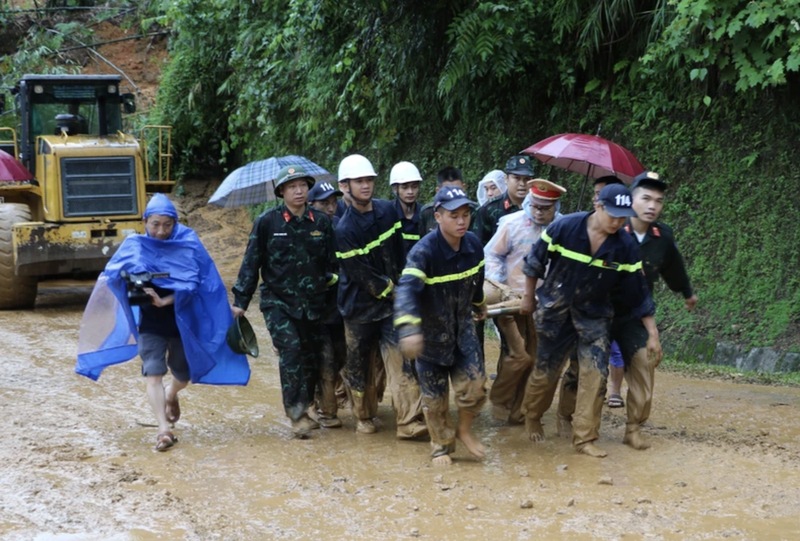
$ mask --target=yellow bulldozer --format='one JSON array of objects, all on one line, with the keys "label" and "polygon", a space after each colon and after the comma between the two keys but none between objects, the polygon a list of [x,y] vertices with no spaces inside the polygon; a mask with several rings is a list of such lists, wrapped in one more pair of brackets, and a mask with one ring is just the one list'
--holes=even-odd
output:
[{"label": "yellow bulldozer", "polygon": [[18,128],[0,127],[0,150],[12,156],[25,174],[15,175],[8,173],[9,167],[0,167],[0,309],[20,309],[34,307],[39,281],[62,278],[83,280],[95,278],[128,235],[144,232],[142,217],[148,192],[169,192],[174,184],[169,175],[171,126],[144,126],[136,137],[123,132],[123,113],[135,113],[135,96],[120,91],[121,77],[113,75],[25,75],[11,91],[15,98],[15,111],[19,121]]}]

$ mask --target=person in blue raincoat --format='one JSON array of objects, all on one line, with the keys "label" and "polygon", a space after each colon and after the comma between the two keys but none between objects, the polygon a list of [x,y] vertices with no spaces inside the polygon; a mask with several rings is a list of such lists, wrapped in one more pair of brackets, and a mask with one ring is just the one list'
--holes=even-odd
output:
[{"label": "person in blue raincoat", "polygon": [[[142,360],[142,373],[147,379],[147,396],[158,423],[156,451],[165,451],[177,442],[171,428],[180,417],[178,394],[189,382],[246,385],[250,374],[246,356],[231,351],[226,341],[226,332],[233,320],[224,285],[211,258],[193,230],[179,223],[176,209],[166,196],[157,193],[147,205],[144,216],[146,235],[132,235],[126,239],[106,266],[93,291],[82,321],[76,372],[96,381],[105,367],[129,360],[138,353]],[[130,304],[124,273],[168,273],[169,277],[153,279],[141,289],[152,300],[133,310]],[[165,388],[162,377],[169,371],[173,374],[172,382]]]}]

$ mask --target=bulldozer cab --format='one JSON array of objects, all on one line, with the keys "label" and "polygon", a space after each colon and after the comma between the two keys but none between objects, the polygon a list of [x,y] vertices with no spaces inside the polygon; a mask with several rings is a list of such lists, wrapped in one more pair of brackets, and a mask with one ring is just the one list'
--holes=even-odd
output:
[{"label": "bulldozer cab", "polygon": [[34,75],[25,75],[19,85],[18,103],[22,120],[21,127],[21,161],[36,177],[35,150],[36,138],[40,136],[59,135],[90,135],[101,137],[116,133],[122,129],[120,83],[122,77],[109,75],[104,76],[80,77],[61,75],[38,76]]},{"label": "bulldozer cab", "polygon": [[90,279],[99,273],[127,236],[144,233],[142,218],[148,192],[169,192],[175,183],[169,178],[171,126],[144,126],[138,137],[123,132],[122,114],[136,111],[133,96],[120,91],[121,77],[117,75],[25,75],[15,89],[20,134],[10,128],[0,128],[0,144],[5,145],[31,174],[20,180],[0,178],[0,309],[32,307],[39,282],[63,278]]}]

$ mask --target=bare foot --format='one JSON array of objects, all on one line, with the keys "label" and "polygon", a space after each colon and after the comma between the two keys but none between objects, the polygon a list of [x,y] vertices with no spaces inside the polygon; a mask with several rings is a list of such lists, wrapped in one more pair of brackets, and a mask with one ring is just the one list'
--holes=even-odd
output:
[{"label": "bare foot", "polygon": [[469,431],[458,430],[456,433],[456,438],[463,443],[469,452],[473,455],[479,458],[485,458],[485,447],[478,441],[474,437]]},{"label": "bare foot", "polygon": [[592,457],[599,458],[603,458],[607,456],[607,452],[596,446],[592,443],[587,443],[577,448],[578,452]]},{"label": "bare foot", "polygon": [[650,443],[644,439],[639,431],[626,433],[622,443],[628,445],[637,450],[644,450],[650,448]]},{"label": "bare foot", "polygon": [[452,458],[446,454],[432,458],[432,462],[435,467],[446,467],[452,465]]},{"label": "bare foot", "polygon": [[534,442],[541,442],[545,441],[544,431],[540,420],[536,419],[526,418],[526,432],[530,440]]},{"label": "bare foot", "polygon": [[572,439],[573,431],[571,421],[562,417],[557,418],[556,426],[557,434],[562,438],[570,440]]}]

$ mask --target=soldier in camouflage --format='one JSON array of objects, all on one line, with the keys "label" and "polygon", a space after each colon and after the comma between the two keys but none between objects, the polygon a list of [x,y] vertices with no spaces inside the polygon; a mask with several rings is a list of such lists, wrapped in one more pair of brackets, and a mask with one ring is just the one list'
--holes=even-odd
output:
[{"label": "soldier in camouflage", "polygon": [[315,182],[300,166],[286,166],[279,173],[275,185],[275,195],[284,199],[284,203],[265,212],[256,219],[233,292],[235,297],[233,311],[235,318],[246,311],[261,276],[261,309],[274,344],[280,355],[279,366],[284,408],[296,436],[305,438],[310,430],[320,426],[308,416],[307,409],[312,402],[320,368],[322,329],[321,319],[325,313],[325,298],[327,289],[336,282],[335,243],[331,221],[326,214],[307,206],[309,190]]}]

